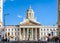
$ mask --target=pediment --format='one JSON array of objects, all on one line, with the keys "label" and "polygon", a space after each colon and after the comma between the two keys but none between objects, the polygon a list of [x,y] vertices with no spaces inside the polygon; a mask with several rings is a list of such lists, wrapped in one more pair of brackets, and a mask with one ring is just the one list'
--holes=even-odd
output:
[{"label": "pediment", "polygon": [[30,20],[25,22],[24,22],[19,25],[21,26],[38,26],[42,25],[38,23]]}]

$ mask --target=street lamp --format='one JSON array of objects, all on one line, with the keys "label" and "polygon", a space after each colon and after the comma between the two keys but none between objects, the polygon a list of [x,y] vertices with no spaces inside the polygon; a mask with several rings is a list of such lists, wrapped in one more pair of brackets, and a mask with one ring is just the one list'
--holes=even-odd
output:
[{"label": "street lamp", "polygon": [[5,17],[10,14],[4,14],[4,19],[3,17],[4,23],[4,27],[5,25]]},{"label": "street lamp", "polygon": [[4,27],[3,32],[4,30],[3,39],[5,38],[5,33],[6,35],[5,30],[5,17],[10,14],[4,14],[3,18],[4,24],[3,25]]}]

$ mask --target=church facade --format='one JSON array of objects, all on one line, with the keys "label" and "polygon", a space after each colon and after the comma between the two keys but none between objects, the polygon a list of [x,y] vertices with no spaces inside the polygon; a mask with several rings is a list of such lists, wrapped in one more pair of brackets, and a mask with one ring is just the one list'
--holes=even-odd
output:
[{"label": "church facade", "polygon": [[[23,21],[18,24],[20,25],[8,25],[4,26],[5,27],[5,31],[3,32],[5,32],[4,37],[11,41],[21,41],[25,40],[36,41],[40,40],[43,41],[47,41],[47,37],[49,33],[50,34],[52,38],[52,36],[57,36],[57,31],[58,27],[56,26],[43,26],[36,20],[34,16],[34,12],[32,8],[30,7],[32,6],[30,6],[27,11],[26,13],[26,17],[24,21],[23,19]],[[4,28],[3,27],[3,26],[2,22],[3,22],[2,19],[2,11],[3,9],[2,4],[2,0],[0,0],[0,29]],[[1,34],[1,30],[0,32]],[[2,34],[2,36],[3,36],[3,35]]]},{"label": "church facade", "polygon": [[[6,30],[7,38],[11,41],[21,41],[25,40],[36,41],[40,40],[43,41],[47,41],[47,38],[48,34],[51,34],[51,36],[57,36],[57,26],[20,26],[16,25],[14,26],[10,25],[12,26],[6,26]],[[52,30],[53,30],[54,31],[52,31]],[[53,32],[53,35],[52,33]]]},{"label": "church facade", "polygon": [[26,15],[26,19],[19,23],[21,24],[17,25],[11,25],[5,26],[7,38],[11,41],[20,41],[25,40],[36,41],[40,40],[43,41],[47,41],[47,38],[48,34],[51,34],[51,38],[53,36],[57,36],[57,26],[42,26],[39,22],[35,20],[34,16],[34,12],[32,8],[30,6],[29,9],[27,11]]}]

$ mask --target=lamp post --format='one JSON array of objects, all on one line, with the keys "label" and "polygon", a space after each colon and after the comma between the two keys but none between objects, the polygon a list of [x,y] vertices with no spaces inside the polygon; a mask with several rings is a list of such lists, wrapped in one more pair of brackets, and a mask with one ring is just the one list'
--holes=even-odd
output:
[{"label": "lamp post", "polygon": [[10,14],[4,14],[4,20],[3,18],[4,22],[4,27],[5,25],[5,17]]},{"label": "lamp post", "polygon": [[[6,37],[7,39],[7,36],[5,32],[5,17],[10,14],[4,14],[3,20],[4,22],[3,27],[4,25],[4,29],[2,30],[4,30],[3,39]],[[6,35],[6,36],[5,37],[5,35]]]}]

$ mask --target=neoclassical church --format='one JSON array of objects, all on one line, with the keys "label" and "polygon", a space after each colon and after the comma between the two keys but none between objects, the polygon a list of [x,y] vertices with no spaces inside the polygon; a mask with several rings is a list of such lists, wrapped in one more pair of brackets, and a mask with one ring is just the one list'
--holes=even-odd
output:
[{"label": "neoclassical church", "polygon": [[[4,37],[6,37],[11,41],[21,41],[25,40],[36,41],[40,40],[43,41],[47,41],[47,39],[46,35],[47,37],[50,32],[51,36],[57,36],[57,26],[43,26],[36,20],[34,16],[34,12],[32,8],[31,9],[31,5],[27,10],[26,14],[26,18],[21,22],[20,21],[19,25],[9,25],[5,26],[6,31],[6,35],[8,35]],[[53,32],[53,33],[52,34],[52,32]]]},{"label": "neoclassical church", "polygon": [[[36,20],[34,16],[34,12],[32,8],[31,7],[31,6],[27,9],[26,14],[26,18],[21,22],[17,25],[6,25],[5,28],[5,32],[4,30],[5,34],[4,35],[0,34],[3,36],[5,37],[3,38],[6,38],[10,40],[11,41],[21,41],[25,40],[36,41],[40,40],[43,41],[47,41],[47,37],[45,37],[49,35],[47,34],[51,34],[51,38],[53,36],[57,36],[57,31],[58,27],[56,26],[43,26]],[[2,22],[2,13],[1,4],[0,7],[0,29],[4,28],[3,27]]]}]

